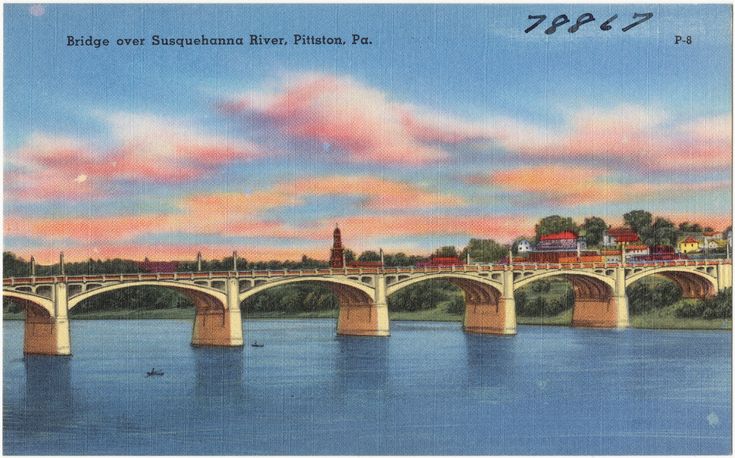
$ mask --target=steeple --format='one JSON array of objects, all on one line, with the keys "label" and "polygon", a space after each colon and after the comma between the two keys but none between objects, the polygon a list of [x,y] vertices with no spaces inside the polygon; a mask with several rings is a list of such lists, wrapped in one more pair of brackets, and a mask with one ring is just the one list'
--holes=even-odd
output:
[{"label": "steeple", "polygon": [[337,223],[333,233],[333,245],[331,249],[330,262],[330,267],[336,268],[340,268],[345,266],[344,259],[344,249],[342,245],[341,238],[341,232]]}]

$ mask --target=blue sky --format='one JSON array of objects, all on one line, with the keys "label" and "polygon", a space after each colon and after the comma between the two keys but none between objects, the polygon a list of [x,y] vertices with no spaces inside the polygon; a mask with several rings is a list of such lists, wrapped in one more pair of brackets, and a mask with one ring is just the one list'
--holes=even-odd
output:
[{"label": "blue sky", "polygon": [[[62,248],[78,259],[122,255],[168,258],[200,250],[213,256],[225,255],[237,242],[251,258],[294,258],[299,252],[325,258],[332,224],[341,221],[347,244],[357,250],[378,248],[426,253],[443,244],[463,245],[472,236],[506,241],[531,232],[537,219],[555,213],[579,219],[596,214],[617,225],[624,212],[641,207],[679,222],[687,219],[724,227],[731,217],[731,6],[715,5],[41,5],[5,4],[5,246],[23,255],[38,253],[45,257]],[[287,39],[286,46],[150,47],[150,37],[247,37],[250,33]],[[349,37],[353,32],[370,38],[372,45],[293,46],[294,33]],[[564,12],[573,20],[589,11],[597,19],[571,35],[565,25],[550,36],[543,33],[553,17]],[[107,48],[66,47],[67,35],[110,39]],[[653,19],[623,33],[635,12],[653,12]],[[550,18],[527,35],[528,14],[545,14]],[[146,38],[146,46],[115,46],[116,38]],[[618,13],[611,31],[601,31],[598,24]],[[692,45],[674,44],[674,35],[693,36]]]}]

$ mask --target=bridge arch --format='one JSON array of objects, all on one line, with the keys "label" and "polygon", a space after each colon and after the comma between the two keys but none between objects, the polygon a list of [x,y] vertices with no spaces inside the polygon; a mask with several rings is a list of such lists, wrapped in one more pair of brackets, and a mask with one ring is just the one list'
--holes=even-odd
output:
[{"label": "bridge arch", "polygon": [[695,268],[684,266],[664,266],[652,268],[644,269],[639,272],[635,272],[625,278],[626,289],[634,283],[646,277],[653,275],[661,275],[677,284],[682,290],[683,297],[690,298],[702,298],[712,296],[716,294],[718,290],[718,285],[717,278]]},{"label": "bridge arch", "polygon": [[508,297],[502,295],[505,289],[503,283],[484,277],[461,272],[440,272],[436,273],[417,275],[390,285],[386,288],[386,297],[408,287],[427,281],[443,279],[449,282],[463,291],[465,300],[464,322],[463,324],[464,330],[468,332],[488,334],[515,334],[516,330],[515,309],[511,290]]},{"label": "bridge arch", "polygon": [[596,280],[609,286],[611,290],[615,288],[615,281],[614,277],[607,276],[592,272],[567,270],[557,270],[555,271],[548,271],[539,273],[514,281],[513,289],[516,290],[531,283],[536,280],[558,276],[568,279],[571,277],[585,277]]},{"label": "bridge arch", "polygon": [[54,315],[54,305],[52,300],[46,297],[30,293],[3,289],[2,293],[3,297],[7,297],[19,300],[22,303],[26,306],[31,306],[38,311],[43,310],[49,317]]},{"label": "bridge arch", "polygon": [[466,292],[462,285],[469,289],[473,283],[478,286],[485,287],[492,287],[498,294],[502,293],[503,287],[502,283],[497,281],[475,275],[458,272],[441,272],[435,273],[423,274],[393,283],[386,288],[386,296],[389,296],[407,287],[421,282],[439,279],[444,279],[448,280],[458,287]]},{"label": "bridge arch", "polygon": [[77,294],[68,299],[68,309],[70,310],[85,300],[100,294],[120,289],[144,286],[154,286],[164,288],[177,290],[189,296],[194,302],[197,308],[216,309],[223,309],[227,303],[226,296],[224,292],[208,287],[190,283],[150,280],[152,281],[144,281],[117,283],[103,286]]},{"label": "bridge arch", "polygon": [[561,269],[534,274],[520,279],[514,282],[514,291],[530,284],[537,280],[560,277],[568,281],[571,285],[574,296],[574,302],[572,312],[572,326],[613,328],[627,326],[628,317],[627,302],[624,296],[620,297],[619,293],[616,289],[616,275],[614,271],[608,276],[606,271],[602,273],[587,271]]},{"label": "bridge arch", "polygon": [[284,286],[291,284],[304,282],[321,284],[328,287],[337,295],[340,300],[345,299],[355,302],[361,301],[366,302],[373,302],[375,292],[374,288],[363,283],[352,280],[328,277],[296,277],[292,278],[278,279],[257,285],[240,293],[238,299],[240,303],[249,298],[264,291],[275,287]]}]

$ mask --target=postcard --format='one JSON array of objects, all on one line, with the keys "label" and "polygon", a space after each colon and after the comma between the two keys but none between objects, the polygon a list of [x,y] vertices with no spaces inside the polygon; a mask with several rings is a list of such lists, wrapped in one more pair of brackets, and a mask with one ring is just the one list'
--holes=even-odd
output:
[{"label": "postcard", "polygon": [[4,4],[3,453],[11,455],[689,455],[732,453],[732,4],[24,4]]}]

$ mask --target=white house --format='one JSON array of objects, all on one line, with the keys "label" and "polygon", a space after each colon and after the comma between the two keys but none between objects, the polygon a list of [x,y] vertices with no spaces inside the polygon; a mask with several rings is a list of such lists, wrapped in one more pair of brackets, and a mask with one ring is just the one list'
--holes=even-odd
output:
[{"label": "white house", "polygon": [[527,240],[520,240],[518,243],[517,248],[517,252],[520,253],[525,253],[531,251],[531,245],[529,241]]}]

